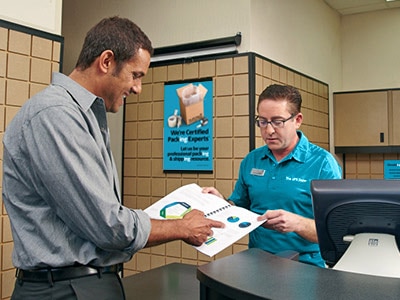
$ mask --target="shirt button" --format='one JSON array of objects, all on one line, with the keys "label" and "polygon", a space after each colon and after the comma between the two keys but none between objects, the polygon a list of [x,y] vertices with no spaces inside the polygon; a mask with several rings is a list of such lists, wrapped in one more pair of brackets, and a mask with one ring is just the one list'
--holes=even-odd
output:
[{"label": "shirt button", "polygon": [[272,179],[275,180],[276,178],[277,177],[273,176]]}]

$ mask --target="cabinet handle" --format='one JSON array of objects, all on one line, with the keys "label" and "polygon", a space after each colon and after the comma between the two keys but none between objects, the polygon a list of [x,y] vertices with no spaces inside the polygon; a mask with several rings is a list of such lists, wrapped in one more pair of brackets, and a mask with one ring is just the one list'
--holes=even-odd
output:
[{"label": "cabinet handle", "polygon": [[383,143],[384,141],[384,134],[382,131],[380,134],[380,142]]}]

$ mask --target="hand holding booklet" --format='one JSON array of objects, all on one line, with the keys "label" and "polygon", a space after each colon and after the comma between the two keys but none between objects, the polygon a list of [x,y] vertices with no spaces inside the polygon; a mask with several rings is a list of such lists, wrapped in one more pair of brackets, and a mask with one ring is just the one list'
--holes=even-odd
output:
[{"label": "hand holding booklet", "polygon": [[201,187],[196,184],[188,184],[177,189],[164,197],[149,207],[144,210],[152,219],[176,219],[181,218],[187,213],[193,209],[197,209],[203,211],[206,217],[212,219],[220,221],[225,224],[225,228],[212,228],[214,234],[204,243],[200,246],[194,247],[199,251],[211,257],[218,253],[261,225],[265,220],[261,221],[257,221],[258,214],[252,212],[246,209],[229,204],[226,200],[211,194],[203,193]]}]

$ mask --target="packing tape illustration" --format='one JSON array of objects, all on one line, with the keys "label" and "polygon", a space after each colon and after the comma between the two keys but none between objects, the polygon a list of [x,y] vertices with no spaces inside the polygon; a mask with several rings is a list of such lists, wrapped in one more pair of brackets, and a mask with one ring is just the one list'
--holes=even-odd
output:
[{"label": "packing tape illustration", "polygon": [[179,110],[175,109],[174,114],[168,117],[168,125],[170,128],[179,127],[181,126],[182,121],[182,117],[178,115],[178,111]]}]

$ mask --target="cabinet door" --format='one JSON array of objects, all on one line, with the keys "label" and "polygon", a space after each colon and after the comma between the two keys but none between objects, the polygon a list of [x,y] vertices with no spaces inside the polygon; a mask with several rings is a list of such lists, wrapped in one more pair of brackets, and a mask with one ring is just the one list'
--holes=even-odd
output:
[{"label": "cabinet door", "polygon": [[338,94],[334,94],[334,142],[335,146],[384,146],[388,145],[388,92],[386,91],[375,91],[371,92],[357,92]]},{"label": "cabinet door", "polygon": [[390,114],[392,123],[390,128],[392,129],[391,138],[391,145],[399,146],[400,144],[400,90],[394,90],[390,93],[392,93],[392,104]]}]

